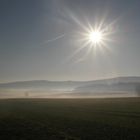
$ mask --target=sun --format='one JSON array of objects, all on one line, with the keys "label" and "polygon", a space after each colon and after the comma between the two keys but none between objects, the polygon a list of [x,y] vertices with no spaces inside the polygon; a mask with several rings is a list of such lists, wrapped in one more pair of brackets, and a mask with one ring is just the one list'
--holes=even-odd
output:
[{"label": "sun", "polygon": [[[103,55],[109,53],[107,52],[112,52],[112,48],[110,47],[110,43],[114,42],[115,40],[112,38],[116,32],[113,27],[114,27],[115,21],[112,22],[107,25],[104,22],[104,20],[100,20],[102,21],[98,23],[96,22],[93,24],[91,24],[87,19],[87,24],[84,25],[80,20],[76,19],[76,24],[77,22],[80,28],[80,30],[76,31],[75,38],[76,36],[75,40],[77,44],[77,47],[74,52],[69,58],[71,58],[71,59],[76,55],[84,50],[85,54],[80,58],[76,61],[74,62],[76,63],[84,61],[89,55],[93,56],[97,56],[97,53],[103,53]],[[75,18],[74,19],[75,21]]]},{"label": "sun", "polygon": [[97,44],[101,43],[102,39],[103,41],[103,35],[101,31],[96,30],[94,31],[89,32],[89,33],[88,37],[90,42],[94,44]]}]

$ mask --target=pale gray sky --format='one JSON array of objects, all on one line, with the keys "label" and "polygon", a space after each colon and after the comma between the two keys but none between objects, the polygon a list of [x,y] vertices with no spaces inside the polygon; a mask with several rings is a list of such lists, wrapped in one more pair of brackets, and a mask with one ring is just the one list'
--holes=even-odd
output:
[{"label": "pale gray sky", "polygon": [[[139,10],[140,0],[85,0],[18,0],[1,0],[0,3],[0,82],[30,80],[38,79],[53,80],[90,80],[120,76],[140,76],[140,27],[140,23]],[[72,54],[82,45],[77,41],[82,38],[76,34],[79,32],[85,32],[78,23],[79,22],[87,28],[87,19],[93,27],[95,24],[100,22],[104,17],[105,19],[104,24],[107,25],[112,22],[117,21],[112,25],[112,29],[116,32],[108,38],[115,40],[112,42],[108,42],[107,46],[111,51],[97,49],[91,52],[86,56],[88,46],[81,50],[81,51],[74,55]]]}]

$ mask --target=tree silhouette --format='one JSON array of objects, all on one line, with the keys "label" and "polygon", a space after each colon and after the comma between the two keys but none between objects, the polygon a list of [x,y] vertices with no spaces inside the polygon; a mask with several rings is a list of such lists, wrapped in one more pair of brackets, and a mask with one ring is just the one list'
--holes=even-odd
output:
[{"label": "tree silhouette", "polygon": [[28,98],[29,96],[29,92],[27,90],[25,93],[25,97]]}]

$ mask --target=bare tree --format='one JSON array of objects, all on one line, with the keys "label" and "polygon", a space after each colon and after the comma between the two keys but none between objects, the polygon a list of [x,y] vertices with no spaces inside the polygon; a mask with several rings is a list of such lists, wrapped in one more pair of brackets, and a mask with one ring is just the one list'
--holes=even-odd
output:
[{"label": "bare tree", "polygon": [[27,91],[24,93],[26,98],[30,97],[29,96],[29,92]]}]

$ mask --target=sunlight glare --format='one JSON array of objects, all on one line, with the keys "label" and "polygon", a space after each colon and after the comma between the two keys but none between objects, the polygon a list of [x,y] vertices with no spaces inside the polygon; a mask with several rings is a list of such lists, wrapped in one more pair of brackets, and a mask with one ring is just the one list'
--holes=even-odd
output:
[{"label": "sunlight glare", "polygon": [[101,42],[103,38],[102,32],[101,32],[97,30],[95,31],[93,31],[89,33],[89,41],[95,44],[97,44]]}]

